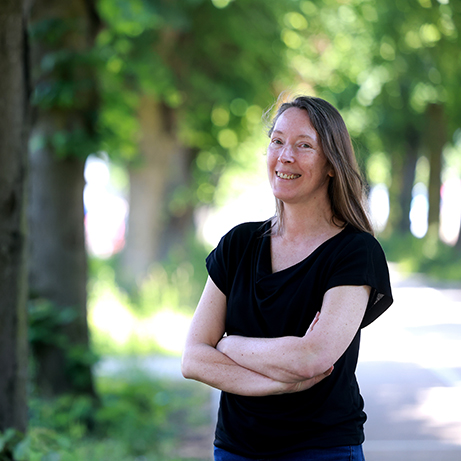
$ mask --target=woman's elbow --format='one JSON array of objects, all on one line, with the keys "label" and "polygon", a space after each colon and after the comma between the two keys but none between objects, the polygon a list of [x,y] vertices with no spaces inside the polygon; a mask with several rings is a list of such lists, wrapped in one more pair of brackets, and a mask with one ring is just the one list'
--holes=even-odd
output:
[{"label": "woman's elbow", "polygon": [[186,346],[183,352],[181,362],[181,372],[184,378],[189,379],[200,380],[200,377],[203,372],[203,367],[207,357],[206,348],[204,351],[204,345],[207,349],[208,346],[201,344],[194,344]]},{"label": "woman's elbow", "polygon": [[194,379],[194,371],[193,362],[190,351],[186,349],[183,354],[182,356],[181,363],[181,372],[184,378],[189,379]]},{"label": "woman's elbow", "polygon": [[316,376],[315,372],[313,368],[309,366],[304,366],[306,367],[301,367],[296,370],[296,374],[298,375],[300,380],[306,380],[314,378]]},{"label": "woman's elbow", "polygon": [[304,379],[311,379],[323,374],[330,370],[333,365],[330,361],[324,360],[318,359],[320,360],[312,361],[306,363],[298,369],[299,375]]}]

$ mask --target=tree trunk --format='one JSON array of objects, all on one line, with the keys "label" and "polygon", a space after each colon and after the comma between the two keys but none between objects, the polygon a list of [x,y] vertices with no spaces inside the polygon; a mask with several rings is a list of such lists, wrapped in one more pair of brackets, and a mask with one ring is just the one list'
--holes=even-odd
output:
[{"label": "tree trunk", "polygon": [[[82,361],[70,359],[81,350],[83,354],[89,349],[86,304],[87,265],[84,236],[84,221],[83,198],[84,179],[83,175],[84,163],[82,159],[70,158],[56,160],[54,152],[45,148],[32,151],[30,156],[31,188],[29,208],[29,217],[31,238],[30,247],[30,263],[29,278],[31,297],[36,300],[46,300],[51,309],[49,313],[49,338],[39,338],[33,344],[37,367],[36,381],[41,393],[46,396],[52,396],[70,392],[94,393],[90,368]],[[41,128],[35,125],[33,135],[37,136],[37,131]],[[62,323],[55,321],[62,315]],[[69,312],[67,316],[62,314],[65,310]],[[52,122],[47,129],[53,129]]]},{"label": "tree trunk", "polygon": [[446,125],[444,117],[444,109],[442,105],[438,104],[430,104],[427,109],[426,113],[427,119],[427,127],[426,132],[430,166],[429,188],[428,192],[429,198],[429,213],[428,217],[429,231],[438,236],[440,216],[440,199],[441,183],[442,161],[443,148],[446,143]]},{"label": "tree trunk", "polygon": [[420,142],[419,135],[414,128],[408,126],[406,130],[406,138],[402,151],[395,151],[391,157],[392,175],[392,180],[389,192],[390,206],[390,213],[386,227],[385,232],[388,236],[394,231],[404,234],[410,232],[410,220],[409,216],[411,207],[412,193],[413,186]]},{"label": "tree trunk", "polygon": [[33,350],[36,361],[36,377],[39,393],[51,397],[66,393],[80,393],[95,396],[91,368],[91,356],[89,346],[86,303],[87,264],[84,231],[83,191],[84,185],[83,171],[85,158],[94,149],[95,114],[97,110],[97,94],[95,81],[88,55],[93,46],[98,23],[90,0],[33,0],[30,17],[32,77],[36,107],[32,127],[30,147],[30,200],[29,204],[30,242],[30,262],[29,279],[31,296],[35,299],[33,313],[37,324],[32,323]]},{"label": "tree trunk", "polygon": [[27,379],[27,318],[26,313],[27,285],[25,252],[26,244],[25,219],[25,201],[27,150],[27,98],[24,15],[22,1],[14,0],[5,0],[0,3],[0,111],[3,115],[0,120],[0,320],[0,432],[10,427],[25,432],[27,424],[26,385]]},{"label": "tree trunk", "polygon": [[391,235],[394,231],[399,229],[399,224],[402,220],[403,212],[400,198],[403,185],[403,156],[398,153],[394,153],[391,157],[391,183],[389,189],[389,196],[390,208],[388,220],[383,234],[387,236]]},{"label": "tree trunk", "polygon": [[399,195],[399,199],[401,214],[396,226],[400,233],[404,234],[410,232],[410,214],[412,197],[412,193],[415,177],[416,166],[418,158],[418,153],[419,143],[418,134],[409,128],[406,135],[407,137],[406,150],[404,158],[403,157],[401,190]]},{"label": "tree trunk", "polygon": [[[176,156],[176,160],[169,175],[169,183],[167,189],[167,197],[170,202],[169,213],[160,238],[159,250],[157,253],[158,259],[162,260],[167,258],[172,250],[176,255],[178,249],[181,253],[186,250],[185,242],[189,235],[194,230],[194,213],[195,209],[194,205],[190,200],[190,191],[192,186],[193,178],[192,172],[193,168],[192,164],[196,156],[196,151],[189,148],[182,148],[177,151]],[[187,254],[180,255],[185,259],[190,256]]]},{"label": "tree trunk", "polygon": [[176,138],[173,116],[173,110],[159,103],[146,95],[140,100],[139,115],[141,129],[140,152],[141,156],[138,164],[131,166],[129,170],[130,190],[128,228],[125,246],[122,257],[121,280],[126,287],[131,289],[147,275],[149,268],[158,257],[160,236],[167,221],[168,213],[166,205],[166,195],[167,187],[180,151],[180,146]]}]

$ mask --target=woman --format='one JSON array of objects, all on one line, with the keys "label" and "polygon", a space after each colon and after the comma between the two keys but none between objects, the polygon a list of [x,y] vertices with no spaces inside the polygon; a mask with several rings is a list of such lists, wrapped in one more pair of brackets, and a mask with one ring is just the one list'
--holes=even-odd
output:
[{"label": "woman", "polygon": [[348,132],[338,111],[326,101],[311,97],[299,97],[280,106],[269,131],[270,141],[267,153],[268,176],[277,205],[277,216],[265,222],[240,224],[226,234],[207,259],[208,279],[189,331],[182,363],[183,375],[222,390],[215,440],[215,460],[362,460],[363,427],[366,417],[355,374],[360,340],[360,329],[373,321],[391,305],[392,298],[387,265],[383,251],[375,239],[362,202],[362,183]]}]

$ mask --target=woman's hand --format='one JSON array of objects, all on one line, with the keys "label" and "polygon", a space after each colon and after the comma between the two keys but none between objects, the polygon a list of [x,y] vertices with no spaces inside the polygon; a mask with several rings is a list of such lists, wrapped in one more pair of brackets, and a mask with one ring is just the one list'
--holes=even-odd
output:
[{"label": "woman's hand", "polygon": [[334,366],[331,366],[328,370],[321,374],[314,377],[294,384],[293,386],[293,390],[291,391],[286,392],[288,393],[293,393],[303,391],[309,389],[327,377],[331,375],[334,369]]},{"label": "woman's hand", "polygon": [[[312,378],[296,383],[293,392],[298,392],[306,390],[312,387],[317,384],[325,378],[331,375],[334,369],[334,366],[332,366],[323,373]],[[306,335],[313,331],[314,326],[316,325],[318,321],[320,316],[320,312],[317,313],[310,325],[306,333]]]},{"label": "woman's hand", "polygon": [[320,312],[317,312],[307,331],[306,334],[306,335],[311,332],[312,332],[315,325],[318,321],[320,316]]}]

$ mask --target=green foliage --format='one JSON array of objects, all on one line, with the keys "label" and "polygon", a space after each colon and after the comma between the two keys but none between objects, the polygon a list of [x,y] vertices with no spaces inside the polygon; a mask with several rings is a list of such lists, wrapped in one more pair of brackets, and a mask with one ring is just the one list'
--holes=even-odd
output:
[{"label": "green foliage", "polygon": [[19,461],[58,461],[71,460],[72,446],[72,440],[65,435],[61,434],[49,429],[38,427],[31,427],[21,447],[20,453],[18,453],[16,460]]},{"label": "green foliage", "polygon": [[30,26],[28,32],[32,41],[40,41],[50,47],[55,46],[60,44],[64,37],[72,27],[70,22],[63,21],[56,17],[49,17],[51,18],[46,18]]},{"label": "green foliage", "polygon": [[69,307],[59,308],[48,300],[42,299],[37,299],[29,302],[29,321],[30,325],[29,334],[29,340],[31,344],[36,344],[40,343],[51,344],[63,348],[67,347],[68,339],[61,329],[62,326],[71,324],[77,317],[77,313],[76,309]]},{"label": "green foliage", "polygon": [[[144,459],[154,461],[169,461],[182,459],[176,453],[178,447],[184,443],[182,438],[193,426],[202,427],[210,423],[206,413],[202,413],[209,399],[209,391],[203,386],[191,383],[158,381],[150,378],[137,369],[131,369],[128,375],[119,375],[98,379],[98,392],[101,397],[99,406],[94,407],[94,402],[88,399],[64,396],[53,401],[43,401],[35,398],[30,401],[31,414],[30,427],[27,436],[20,441],[20,437],[8,435],[8,443],[14,448],[17,461],[89,461],[126,461]],[[84,422],[89,412],[95,415],[95,427],[90,431]]]},{"label": "green foliage", "polygon": [[180,187],[173,192],[169,207],[172,212],[202,203],[211,203],[220,176],[226,163],[234,161],[233,153],[254,127],[254,115],[272,102],[272,83],[284,70],[284,45],[280,38],[278,15],[283,6],[259,0],[240,0],[235,2],[213,3],[208,0],[158,1],[147,0],[130,2],[101,0],[97,8],[107,27],[98,36],[98,49],[102,60],[106,64],[101,74],[104,105],[101,119],[106,149],[112,157],[128,161],[135,159],[139,148],[137,112],[139,98],[146,95],[173,109],[176,134],[184,146],[190,148],[198,164],[193,164],[194,180],[190,187]]},{"label": "green foliage", "polygon": [[31,47],[32,65],[31,69],[32,85],[31,103],[46,121],[48,130],[33,134],[40,139],[32,139],[32,147],[48,147],[59,157],[72,156],[85,157],[98,150],[100,139],[96,129],[98,118],[98,91],[96,75],[99,67],[99,58],[90,45],[92,41],[89,22],[90,18],[57,16],[55,12],[51,12],[31,21],[28,30]]},{"label": "green foliage", "polygon": [[90,427],[87,421],[94,421],[95,414],[98,410],[95,406],[95,400],[87,396],[81,396],[64,395],[52,400],[41,400],[35,397],[31,398],[29,404],[29,409],[31,417],[30,421],[31,427],[38,427],[61,434],[65,434],[77,439],[89,434]]},{"label": "green foliage", "polygon": [[21,433],[11,428],[4,430],[4,433],[0,432],[0,461],[20,460],[23,449],[24,443],[24,435]]},{"label": "green foliage", "polygon": [[99,357],[95,355],[93,351],[85,347],[72,344],[66,332],[66,327],[77,321],[78,314],[76,309],[72,307],[60,307],[44,299],[37,299],[29,301],[29,343],[34,353],[43,347],[55,347],[59,349],[64,353],[65,359],[65,373],[69,377],[77,389],[84,389],[87,383],[88,376],[87,369],[96,363]]},{"label": "green foliage", "polygon": [[409,233],[404,235],[394,233],[390,238],[380,239],[388,260],[398,263],[401,271],[408,274],[415,273],[421,273],[428,276],[435,281],[459,281],[461,278],[461,266],[459,262],[460,255],[456,249],[437,240],[429,237],[420,239],[413,236]]},{"label": "green foliage", "polygon": [[140,455],[148,451],[149,447],[160,445],[162,439],[168,437],[170,429],[168,427],[166,410],[172,396],[161,387],[156,388],[147,380],[142,380],[123,383],[112,380],[108,380],[102,385],[106,388],[102,391],[103,399],[103,407],[98,413],[98,424],[99,430],[113,438],[122,438],[127,442],[130,452]]},{"label": "green foliage", "polygon": [[457,4],[442,2],[401,1],[377,2],[370,0],[344,2],[326,2],[321,6],[308,1],[301,2],[285,15],[282,36],[287,44],[291,65],[296,69],[303,81],[301,85],[308,89],[309,84],[316,92],[341,108],[352,134],[360,139],[371,152],[384,150],[390,155],[405,155],[405,143],[413,141],[424,132],[424,111],[429,103],[442,103],[452,115],[453,127],[460,126],[459,97],[455,82],[460,80],[460,36],[461,18]]}]

